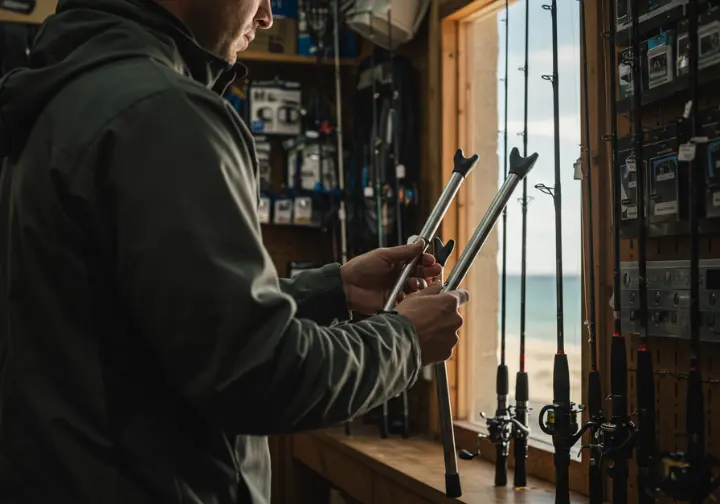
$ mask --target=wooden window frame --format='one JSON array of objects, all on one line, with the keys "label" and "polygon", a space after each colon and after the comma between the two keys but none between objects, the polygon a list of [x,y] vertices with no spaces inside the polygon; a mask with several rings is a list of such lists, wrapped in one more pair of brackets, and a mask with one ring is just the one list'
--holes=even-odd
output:
[{"label": "wooden window frame", "polygon": [[[453,172],[452,159],[456,150],[467,144],[468,134],[466,127],[467,100],[463,92],[468,78],[464,55],[468,24],[484,16],[492,15],[504,7],[504,2],[489,0],[433,0],[429,38],[429,81],[430,96],[436,98],[430,110],[430,138],[441,138],[439,145],[430,155],[436,166],[440,166],[436,185],[438,193]],[[590,116],[591,121],[593,202],[609,202],[608,177],[601,176],[597,168],[605,166],[608,160],[607,146],[603,140],[606,119],[601,111],[606,110],[603,76],[605,68],[597,68],[598,62],[603,62],[602,30],[604,25],[600,16],[600,0],[586,0],[588,7],[588,57]],[[451,386],[451,399],[455,420],[455,433],[458,446],[474,447],[480,431],[478,425],[468,421],[467,378],[471,359],[466,338],[461,334],[460,344],[452,360],[448,362],[449,382]],[[597,313],[596,334],[603,334],[610,329],[605,316],[608,308],[600,304],[606,297],[600,286],[609,284],[601,275],[607,277],[612,268],[600,268],[600,264],[607,264],[609,249],[595,240],[595,261]],[[456,236],[458,243],[466,243],[469,238],[464,211],[464,196],[462,192],[442,223],[442,236]],[[555,481],[553,454],[546,450],[530,447],[527,469],[529,474],[551,482]],[[589,458],[584,455],[581,462],[572,461],[570,470],[571,490],[587,494]],[[604,230],[610,229],[609,213],[604,210],[605,205],[595,204],[592,217],[596,235],[606,234]],[[587,403],[587,378],[590,368],[588,346],[582,345],[582,402]],[[432,435],[438,435],[437,404],[432,397],[430,404],[430,429]],[[489,460],[494,460],[495,451],[487,440],[481,440],[481,455]],[[607,350],[600,344],[598,351],[599,369],[606,369]],[[588,222],[587,199],[583,188],[582,202],[583,222]],[[585,292],[585,272],[590,265],[584,252],[583,260],[582,288]],[[588,238],[583,230],[583,251],[587,250]],[[448,263],[451,268],[458,256],[458,249]],[[582,304],[582,318],[586,318],[586,305]],[[586,92],[581,79],[581,100]],[[530,421],[537,422],[536,411]],[[588,421],[586,412],[582,421]],[[582,120],[583,139],[585,125]],[[508,464],[513,465],[512,457]]]}]

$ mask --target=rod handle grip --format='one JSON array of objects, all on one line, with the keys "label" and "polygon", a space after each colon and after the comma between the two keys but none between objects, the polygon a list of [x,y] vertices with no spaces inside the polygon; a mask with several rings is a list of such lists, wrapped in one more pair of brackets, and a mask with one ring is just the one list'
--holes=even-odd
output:
[{"label": "rod handle grip", "polygon": [[459,474],[445,474],[446,492],[447,497],[456,499],[462,496],[462,492],[461,487],[460,478]]},{"label": "rod handle grip", "polygon": [[569,450],[561,449],[556,449],[556,454],[554,455],[556,472],[556,493],[555,504],[570,504],[569,468],[570,464],[570,457]]},{"label": "rod handle grip", "polygon": [[515,488],[523,488],[527,486],[527,440],[516,439],[514,442],[514,462],[515,466],[514,473],[514,482],[513,484]]},{"label": "rod handle grip", "polygon": [[[604,490],[603,473],[601,465],[591,465],[589,469],[589,482],[590,504],[603,504],[604,500],[603,497],[605,492]],[[614,502],[620,502],[619,500]]]},{"label": "rod handle grip", "polygon": [[496,452],[495,475],[495,486],[503,487],[507,485],[507,456],[502,452],[504,451],[502,446],[496,445]]}]

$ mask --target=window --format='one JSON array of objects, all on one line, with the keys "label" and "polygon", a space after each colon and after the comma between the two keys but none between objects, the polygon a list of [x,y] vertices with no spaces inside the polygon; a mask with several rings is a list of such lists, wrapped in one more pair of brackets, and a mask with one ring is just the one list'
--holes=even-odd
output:
[{"label": "window", "polygon": [[[531,2],[530,13],[528,96],[528,153],[539,152],[540,158],[528,180],[528,195],[526,309],[526,365],[530,380],[532,446],[552,450],[551,440],[538,427],[539,409],[552,402],[552,374],[557,332],[555,250],[555,218],[553,198],[534,188],[536,184],[554,185],[554,128],[552,84],[541,77],[553,71],[551,12],[542,9],[542,2]],[[457,132],[458,144],[467,152],[478,152],[481,161],[461,194],[458,223],[460,249],[466,243],[504,179],[504,150],[503,143],[505,92],[504,88],[506,13],[497,1],[494,10],[461,25],[458,39],[458,107],[461,117]],[[562,195],[564,323],[565,349],[570,361],[572,401],[580,402],[582,394],[582,287],[581,182],[574,180],[573,165],[581,152],[579,3],[558,1],[558,36],[560,152]],[[495,377],[499,356],[501,321],[502,219],[465,281],[473,297],[466,318],[465,340],[461,349],[458,379],[467,383],[459,391],[457,410],[462,418],[484,426],[480,411],[493,415],[496,407]],[[507,207],[506,361],[510,374],[510,404],[514,404],[514,384],[519,365],[520,319],[521,229],[521,185]],[[526,0],[513,3],[509,8],[508,153],[514,146],[522,150],[524,75],[520,69],[524,64]]]}]

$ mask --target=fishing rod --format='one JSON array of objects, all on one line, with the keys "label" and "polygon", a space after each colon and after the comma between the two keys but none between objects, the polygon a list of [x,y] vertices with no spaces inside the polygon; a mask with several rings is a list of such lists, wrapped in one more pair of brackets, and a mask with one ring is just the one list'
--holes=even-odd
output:
[{"label": "fishing rod", "polygon": [[[513,428],[513,418],[508,404],[509,386],[508,368],[506,364],[506,308],[507,286],[507,205],[502,212],[502,260],[501,283],[501,319],[500,360],[496,374],[496,383],[497,405],[494,417],[487,417],[484,412],[480,414],[486,421],[488,435],[480,436],[489,440],[496,447],[495,472],[494,486],[507,486],[507,465]],[[509,22],[509,0],[505,1],[505,72],[503,80],[505,93],[504,108],[504,129],[503,133],[504,151],[504,179],[508,176],[508,102]]]},{"label": "fishing rod", "polygon": [[[451,291],[457,289],[464,279],[468,271],[494,227],[508,201],[518,184],[524,179],[535,164],[538,157],[537,152],[527,157],[521,157],[517,148],[513,148],[510,154],[510,166],[507,177],[490,205],[488,210],[474,232],[467,246],[462,253],[443,288],[443,292]],[[452,434],[452,419],[450,407],[449,394],[442,394],[447,388],[447,375],[445,370],[443,388],[438,381],[438,392],[441,430],[449,430]],[[468,460],[479,456],[479,451],[473,454],[463,449],[460,454],[461,459]],[[446,482],[457,483],[459,491],[459,478],[448,480],[447,466],[448,454],[446,450]],[[485,436],[478,436],[479,440]],[[454,450],[452,456],[455,460]]]},{"label": "fishing rod", "polygon": [[338,217],[340,222],[341,262],[343,265],[348,259],[347,216],[345,202],[345,182],[344,159],[344,140],[342,94],[341,68],[340,61],[340,9],[339,4],[341,0],[336,0],[333,2],[334,44],[334,60],[336,95],[336,123],[338,170],[338,183],[340,192]]},{"label": "fishing rod", "polygon": [[557,308],[557,351],[554,359],[553,382],[553,404],[545,406],[540,411],[539,424],[542,431],[552,437],[555,450],[554,459],[556,474],[556,504],[569,504],[570,500],[569,476],[570,460],[570,450],[582,435],[584,431],[579,431],[577,417],[583,408],[578,408],[570,399],[570,377],[568,359],[564,349],[563,271],[562,260],[562,215],[559,131],[559,101],[558,56],[557,1],[553,0],[550,5],[543,5],[543,9],[550,11],[552,23],[553,55],[553,75],[543,75],[543,79],[551,82],[553,87],[555,178],[553,189],[541,183],[534,187],[553,198],[555,213],[556,249],[556,286]]},{"label": "fishing rod", "polygon": [[[334,57],[336,96],[336,123],[338,167],[338,182],[340,195],[338,216],[340,224],[341,259],[343,265],[348,259],[348,240],[345,183],[344,154],[344,139],[341,72],[340,57],[340,0],[333,1]],[[352,421],[345,422],[345,434],[349,436],[352,432]]]},{"label": "fishing rod", "polygon": [[636,187],[638,217],[637,222],[638,291],[639,305],[637,312],[639,324],[639,341],[637,357],[636,392],[638,403],[638,427],[636,459],[638,470],[638,504],[654,503],[655,480],[654,476],[656,453],[655,426],[655,393],[653,364],[648,345],[648,330],[646,258],[646,210],[645,199],[646,175],[643,151],[642,98],[642,63],[639,14],[637,6],[631,6],[632,32],[631,30],[632,50],[631,64],[633,85],[634,139],[634,160],[628,160],[628,170],[631,170],[630,162],[634,164],[634,168],[637,176]]},{"label": "fishing rod", "polygon": [[621,257],[620,250],[622,213],[621,176],[617,157],[618,153],[618,130],[616,103],[617,66],[616,61],[616,19],[615,2],[609,2],[609,28],[606,35],[609,49],[609,83],[610,119],[611,133],[605,139],[610,141],[611,147],[612,218],[613,226],[613,309],[614,315],[610,359],[610,383],[611,419],[600,426],[598,443],[602,458],[611,461],[609,473],[612,479],[612,496],[614,504],[628,504],[628,495],[629,461],[632,456],[636,433],[636,428],[630,417],[628,409],[627,356],[626,344],[621,325]]},{"label": "fishing rod", "polygon": [[[587,207],[588,258],[589,266],[587,277],[586,312],[588,317],[584,324],[587,330],[590,353],[590,369],[588,379],[588,405],[589,423],[587,427],[590,433],[590,440],[597,439],[601,431],[601,427],[605,420],[602,408],[602,396],[601,377],[598,366],[596,331],[595,292],[595,270],[592,179],[592,155],[591,150],[588,66],[586,11],[587,4],[586,0],[580,0],[582,58],[583,62],[582,75],[583,82],[584,134],[584,145],[582,149],[585,154],[585,180]],[[589,461],[589,491],[591,504],[603,504],[604,485],[601,447],[591,443]]]},{"label": "fishing rod", "polygon": [[[395,198],[395,220],[398,246],[403,243],[400,196],[399,159],[399,114],[397,109],[399,96],[396,86],[394,73],[395,57],[392,35],[392,6],[388,2],[387,15],[389,54],[389,68],[388,73],[391,96],[389,107],[385,116],[385,106],[379,120],[385,124],[384,131],[378,131],[376,144],[379,160],[376,177],[379,182],[376,183],[376,189],[382,186],[383,190],[377,194],[385,194],[385,181],[380,181],[382,175],[383,180],[387,175],[387,161],[390,160],[395,174],[395,184],[393,197]],[[402,436],[407,439],[410,435],[409,406],[407,390],[401,393],[402,409]],[[382,407],[381,437],[387,438],[390,433],[389,401],[385,401]],[[378,219],[381,219],[381,206],[378,206]],[[372,94],[377,97],[376,91]]]},{"label": "fishing rod", "polygon": [[[461,488],[457,465],[454,434],[451,415],[446,363],[442,362],[435,366],[440,419],[440,429],[444,452],[446,487],[446,496],[453,498],[461,497]],[[440,197],[421,230],[413,242],[419,239],[423,241],[424,245],[423,253],[427,250],[443,219],[459,190],[462,184],[472,171],[477,163],[479,155],[475,154],[469,158],[465,158],[462,150],[458,150],[454,157],[454,170]],[[393,288],[381,313],[393,312],[398,297],[403,291],[411,275],[417,269],[421,254],[404,266]]]},{"label": "fishing rod", "polygon": [[[378,248],[384,247],[385,243],[383,215],[383,199],[380,163],[380,149],[382,142],[379,131],[377,103],[379,96],[377,89],[376,58],[376,47],[373,47],[371,55],[372,101],[372,133],[371,158],[374,187],[373,194],[374,192],[376,207],[376,220],[377,244]],[[387,401],[382,404],[380,428],[380,433],[382,438],[387,438],[389,434],[389,405]],[[374,21],[374,14],[371,3],[369,11],[370,21],[369,25],[370,31],[370,40],[374,43],[375,34]]]},{"label": "fishing rod", "polygon": [[[387,153],[390,157],[394,171],[395,185],[394,189],[395,205],[395,215],[397,238],[397,244],[400,245],[403,241],[403,231],[401,215],[401,172],[403,168],[399,165],[400,157],[400,130],[398,105],[399,101],[399,93],[396,86],[395,71],[395,55],[392,34],[392,5],[389,1],[388,8],[389,72],[391,99],[390,109],[388,113],[386,138],[385,145],[391,145],[392,149]],[[409,404],[407,390],[401,393],[402,403],[402,434],[404,438],[409,438],[410,434]]]},{"label": "fishing rod", "polygon": [[[529,428],[529,381],[525,363],[527,262],[527,222],[528,194],[527,179],[523,179],[523,185],[521,202],[522,216],[520,310],[520,336],[519,369],[516,375],[514,421],[512,430],[514,467],[514,487],[522,488],[527,486],[527,467]],[[523,130],[521,134],[523,138],[523,156],[528,156],[528,102],[529,42],[530,0],[525,1],[525,42],[524,65],[522,69],[524,76],[524,109]],[[506,54],[508,49],[506,40]]]},{"label": "fishing rod", "polygon": [[698,61],[699,53],[697,0],[690,0],[688,5],[689,79],[689,101],[680,122],[680,130],[685,142],[680,148],[678,160],[688,164],[689,182],[688,212],[690,233],[690,350],[689,371],[687,375],[686,429],[687,437],[687,452],[662,454],[663,478],[658,486],[660,491],[678,501],[688,501],[692,504],[702,504],[720,485],[720,477],[713,476],[713,470],[720,465],[718,459],[707,455],[705,443],[705,415],[700,356],[701,350],[700,332],[701,318],[699,303],[699,247],[698,210],[701,199],[697,159],[704,160],[707,138],[698,137],[701,128],[698,110]]}]

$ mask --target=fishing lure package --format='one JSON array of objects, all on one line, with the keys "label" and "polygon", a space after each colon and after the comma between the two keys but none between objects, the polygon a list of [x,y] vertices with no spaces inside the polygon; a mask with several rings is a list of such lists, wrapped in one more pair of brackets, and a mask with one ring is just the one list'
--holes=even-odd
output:
[{"label": "fishing lure package", "polygon": [[647,132],[644,151],[644,156],[647,160],[649,168],[648,175],[648,220],[649,224],[675,223],[686,218],[686,196],[687,191],[685,178],[681,176],[678,160],[678,148],[677,125],[673,123]]},{"label": "fishing lure package", "polygon": [[288,81],[274,80],[253,83],[250,89],[250,125],[253,132],[269,135],[299,135],[302,129],[301,118],[301,103],[302,95],[300,83]]}]

